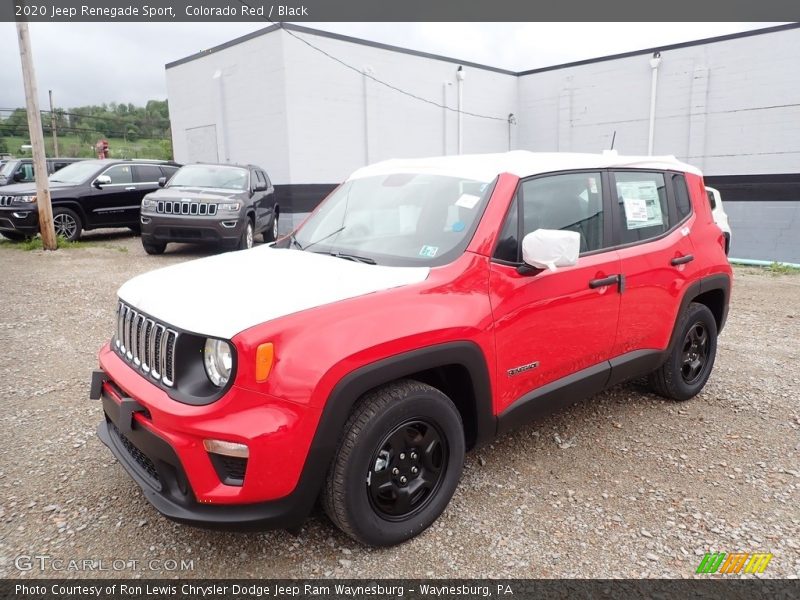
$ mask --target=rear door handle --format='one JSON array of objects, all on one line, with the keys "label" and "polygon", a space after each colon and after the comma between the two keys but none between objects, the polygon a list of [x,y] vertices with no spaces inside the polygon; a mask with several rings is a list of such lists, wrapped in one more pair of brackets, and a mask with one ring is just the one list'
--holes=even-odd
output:
[{"label": "rear door handle", "polygon": [[136,190],[136,187],[134,186],[130,186],[132,187],[126,187],[125,190],[128,191],[132,191]]},{"label": "rear door handle", "polygon": [[604,278],[598,279],[594,279],[589,281],[589,287],[593,289],[600,287],[619,284],[620,280],[620,275],[616,274]]},{"label": "rear door handle", "polygon": [[677,266],[691,262],[695,258],[690,254],[679,257],[674,258],[670,261],[672,266]]}]

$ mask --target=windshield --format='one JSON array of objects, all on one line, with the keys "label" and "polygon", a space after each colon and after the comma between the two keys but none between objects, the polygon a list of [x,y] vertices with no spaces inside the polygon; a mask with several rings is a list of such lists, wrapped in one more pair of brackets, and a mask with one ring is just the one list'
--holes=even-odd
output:
[{"label": "windshield", "polygon": [[11,174],[19,163],[19,161],[12,160],[4,164],[0,170],[0,176],[7,177],[11,175]]},{"label": "windshield", "polygon": [[336,189],[295,234],[292,247],[332,254],[365,262],[399,266],[434,266],[448,263],[464,251],[476,227],[492,188],[489,183],[441,175],[400,173],[349,180]]},{"label": "windshield", "polygon": [[50,182],[58,182],[74,184],[78,184],[82,183],[95,174],[98,170],[100,165],[95,162],[90,162],[86,161],[73,163],[61,169],[49,177]]},{"label": "windshield", "polygon": [[191,165],[182,168],[175,174],[169,182],[168,187],[186,187],[207,188],[226,189],[239,191],[248,189],[248,170],[236,167],[208,165]]}]

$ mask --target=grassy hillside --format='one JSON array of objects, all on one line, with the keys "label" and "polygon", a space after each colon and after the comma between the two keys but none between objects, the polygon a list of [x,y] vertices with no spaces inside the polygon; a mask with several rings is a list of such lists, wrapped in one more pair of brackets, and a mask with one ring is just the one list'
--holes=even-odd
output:
[{"label": "grassy hillside", "polygon": [[[153,139],[138,139],[134,141],[126,141],[121,138],[108,138],[111,158],[172,159],[172,148],[169,140]],[[82,143],[77,135],[66,135],[58,137],[59,147],[59,155],[65,157],[80,157],[91,158],[95,157],[94,144]],[[30,152],[24,154],[20,149],[21,145],[29,143],[29,139],[11,136],[3,136],[9,152],[16,157],[30,156]],[[51,136],[45,138],[47,157],[53,156],[53,145]]]}]

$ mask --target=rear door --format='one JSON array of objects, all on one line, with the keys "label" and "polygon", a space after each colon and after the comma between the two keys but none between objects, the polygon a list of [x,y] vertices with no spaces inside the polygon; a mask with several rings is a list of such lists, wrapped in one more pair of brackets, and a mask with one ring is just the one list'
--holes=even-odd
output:
[{"label": "rear door", "polygon": [[[614,344],[621,296],[613,279],[620,271],[619,258],[611,239],[611,221],[606,209],[607,176],[601,170],[540,176],[521,182],[499,238],[491,268],[489,288],[495,328],[498,390],[496,411],[501,412],[512,406],[526,405],[538,410],[539,398],[546,404],[554,402],[546,391],[554,387],[576,389],[572,384],[578,383],[580,392],[566,398],[592,393],[602,388],[608,375],[608,361]],[[575,266],[534,273],[521,268],[520,243],[524,235],[540,228],[576,231],[581,235],[581,253]],[[546,411],[556,406],[540,406]]]},{"label": "rear door", "polygon": [[627,170],[616,170],[611,173],[614,227],[619,249],[624,285],[621,302],[618,332],[613,353],[616,357],[665,349],[669,342],[680,301],[686,286],[696,270],[690,233],[694,220],[685,179],[683,173]]}]

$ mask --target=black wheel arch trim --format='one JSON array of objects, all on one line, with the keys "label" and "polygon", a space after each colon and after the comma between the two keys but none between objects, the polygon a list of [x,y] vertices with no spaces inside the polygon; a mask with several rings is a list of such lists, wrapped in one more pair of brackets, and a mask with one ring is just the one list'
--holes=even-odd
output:
[{"label": "black wheel arch trim", "polygon": [[88,229],[90,225],[86,214],[79,202],[73,199],[53,199],[52,204],[52,210],[54,211],[61,208],[67,208],[77,213],[81,220],[83,229]]},{"label": "black wheel arch trim", "polygon": [[665,353],[665,357],[672,350],[673,346],[676,343],[678,334],[677,328],[680,317],[688,307],[690,303],[703,294],[711,291],[718,290],[722,291],[724,295],[724,301],[722,307],[722,313],[717,324],[718,329],[717,333],[721,332],[726,322],[729,308],[731,285],[731,277],[725,273],[718,273],[697,280],[688,285],[682,297],[673,328],[669,344]]},{"label": "black wheel arch trim", "polygon": [[310,513],[322,487],[328,468],[336,450],[346,422],[355,403],[363,394],[376,387],[423,371],[454,364],[467,368],[474,391],[476,415],[476,439],[473,448],[489,441],[496,435],[496,417],[494,416],[489,371],[483,352],[474,342],[461,341],[433,345],[392,356],[363,366],[347,375],[336,384],[324,407],[298,483],[292,495],[295,499],[298,513],[305,517]]}]

